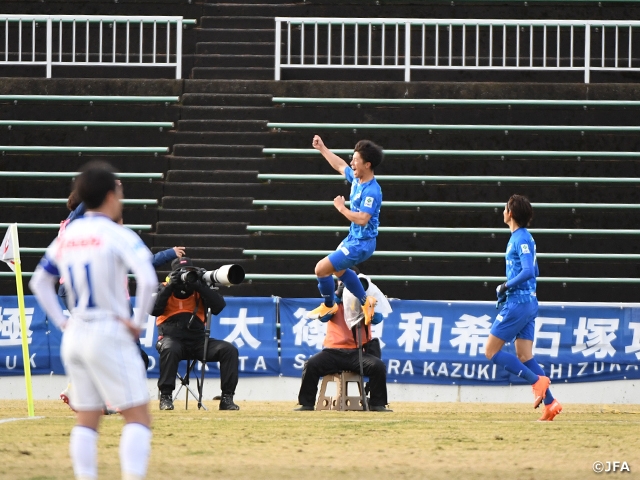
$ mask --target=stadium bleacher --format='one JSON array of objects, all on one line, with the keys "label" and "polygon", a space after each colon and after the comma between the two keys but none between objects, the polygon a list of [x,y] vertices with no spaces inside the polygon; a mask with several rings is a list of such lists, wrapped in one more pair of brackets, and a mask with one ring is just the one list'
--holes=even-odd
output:
[{"label": "stadium bleacher", "polygon": [[[94,75],[132,77],[127,80],[58,79],[44,80],[40,68],[0,65],[0,75],[32,77],[26,80],[7,78],[0,88],[0,134],[2,203],[8,206],[0,221],[54,225],[67,215],[63,204],[73,172],[90,158],[107,158],[121,170],[127,198],[125,222],[152,227],[143,237],[154,250],[184,244],[196,262],[209,269],[232,261],[244,265],[249,281],[233,290],[236,295],[307,296],[315,292],[313,282],[298,282],[293,275],[310,275],[319,255],[336,247],[347,225],[331,206],[331,198],[349,190],[310,147],[312,135],[318,133],[346,159],[357,139],[368,137],[384,146],[388,157],[378,172],[385,199],[377,254],[362,266],[367,273],[385,277],[384,289],[393,297],[487,299],[487,279],[504,275],[503,251],[508,232],[501,222],[501,207],[512,192],[526,193],[533,201],[542,276],[569,279],[604,277],[615,279],[604,285],[571,281],[540,283],[545,299],[633,300],[633,287],[624,284],[637,276],[636,258],[638,169],[637,72],[598,74],[587,87],[568,72],[510,72],[506,75],[433,72],[427,81],[417,75],[407,84],[396,73],[349,71],[332,72],[331,82],[307,81],[325,78],[321,70],[283,70],[284,81],[274,82],[274,17],[279,16],[337,16],[431,18],[550,18],[557,10],[552,3],[492,2],[419,2],[329,1],[306,4],[230,0],[222,4],[165,0],[150,3],[137,1],[55,2],[19,2],[26,14],[181,15],[196,22],[183,30],[183,81],[168,80],[172,72],[151,69],[141,73],[118,68],[97,68]],[[634,2],[584,2],[576,9],[564,11],[565,19],[631,19],[640,9]],[[27,272],[52,235],[52,230],[30,230],[23,244]],[[14,0],[2,3],[0,13],[16,13]],[[81,77],[80,70],[60,68],[60,75]],[[455,288],[454,278],[468,276],[464,289]],[[402,280],[401,276],[430,278],[429,283]],[[597,80],[613,78],[616,85]]]}]

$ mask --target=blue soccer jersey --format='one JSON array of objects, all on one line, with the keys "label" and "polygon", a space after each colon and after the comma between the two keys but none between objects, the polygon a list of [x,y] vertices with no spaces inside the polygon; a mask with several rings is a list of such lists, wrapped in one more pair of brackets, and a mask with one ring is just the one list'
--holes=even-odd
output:
[{"label": "blue soccer jersey", "polygon": [[365,183],[360,183],[359,179],[355,179],[353,171],[350,167],[346,167],[344,173],[347,180],[352,183],[350,197],[350,210],[356,212],[365,212],[372,216],[364,227],[352,222],[350,228],[349,235],[356,239],[369,239],[377,237],[379,222],[379,216],[382,200],[382,192],[380,187],[375,178]]},{"label": "blue soccer jersey", "polygon": [[506,255],[507,295],[508,299],[518,301],[530,301],[536,297],[536,278],[539,274],[536,256],[536,245],[533,238],[526,228],[519,228],[513,232],[507,246]]}]

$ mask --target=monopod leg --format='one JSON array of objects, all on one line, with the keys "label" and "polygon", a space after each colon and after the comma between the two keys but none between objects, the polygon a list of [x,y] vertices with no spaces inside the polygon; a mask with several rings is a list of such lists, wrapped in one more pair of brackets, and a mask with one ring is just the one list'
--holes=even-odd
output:
[{"label": "monopod leg", "polygon": [[360,378],[359,383],[361,398],[362,403],[364,411],[369,411],[369,408],[364,388],[363,356],[362,341],[360,330],[360,323],[356,327],[356,331],[358,347],[359,361],[359,370]]}]

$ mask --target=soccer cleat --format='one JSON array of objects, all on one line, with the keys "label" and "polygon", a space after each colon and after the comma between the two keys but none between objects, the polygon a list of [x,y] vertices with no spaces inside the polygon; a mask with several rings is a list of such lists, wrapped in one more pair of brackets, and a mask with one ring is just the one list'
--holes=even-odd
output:
[{"label": "soccer cleat", "polygon": [[542,416],[537,420],[541,422],[546,421],[552,421],[558,414],[562,412],[562,407],[560,403],[555,399],[550,405],[546,405]]},{"label": "soccer cleat", "polygon": [[538,381],[532,385],[532,389],[534,394],[534,408],[537,408],[544,399],[546,395],[546,391],[549,387],[550,383],[551,383],[549,378],[545,376],[539,376]]},{"label": "soccer cleat", "polygon": [[68,405],[71,410],[75,412],[75,409],[71,406],[69,398],[69,394],[71,387],[71,386],[70,382],[62,393],[61,391],[60,398],[64,403]]},{"label": "soccer cleat", "polygon": [[369,325],[371,323],[374,313],[375,305],[377,304],[377,300],[371,296],[367,296],[364,305],[362,306],[363,314],[364,312],[365,325]]},{"label": "soccer cleat", "polygon": [[328,321],[338,310],[338,306],[339,305],[335,304],[331,307],[327,307],[323,302],[319,307],[307,313],[307,318],[311,320],[318,319],[322,321]]},{"label": "soccer cleat", "polygon": [[172,397],[170,394],[164,395],[166,394],[161,394],[159,405],[159,409],[162,410],[174,410],[174,406],[173,402]]}]

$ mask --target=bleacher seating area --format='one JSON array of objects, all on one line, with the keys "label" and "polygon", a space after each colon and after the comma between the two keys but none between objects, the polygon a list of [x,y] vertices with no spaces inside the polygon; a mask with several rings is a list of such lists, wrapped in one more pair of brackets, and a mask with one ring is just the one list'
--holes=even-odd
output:
[{"label": "bleacher seating area", "polygon": [[[424,72],[405,83],[398,71],[285,69],[282,81],[274,81],[274,17],[279,16],[350,16],[354,17],[621,20],[640,17],[640,6],[632,2],[584,1],[560,8],[553,2],[529,2],[382,0],[317,1],[227,0],[223,2],[178,0],[8,1],[0,3],[0,14],[179,15],[197,22],[184,28],[182,80],[172,80],[173,72],[154,68],[142,72],[116,66],[95,68],[82,79],[85,71],[61,66],[46,80],[41,67],[1,65],[5,48],[0,40],[0,187],[0,227],[18,221],[25,273],[31,271],[67,213],[65,205],[73,175],[88,159],[105,158],[120,170],[126,197],[124,218],[154,251],[183,244],[196,264],[210,269],[231,262],[244,266],[248,280],[227,293],[238,295],[316,296],[314,264],[338,245],[349,226],[331,202],[338,193],[348,197],[349,187],[310,146],[314,134],[320,134],[327,145],[347,160],[357,140],[368,138],[385,147],[386,159],[376,173],[384,194],[378,250],[360,269],[374,277],[388,296],[409,299],[493,300],[495,286],[504,279],[504,251],[510,231],[502,222],[502,207],[513,192],[530,197],[536,214],[531,228],[537,243],[540,268],[539,298],[549,301],[635,301],[639,282],[640,206],[636,200],[640,182],[639,72],[595,73],[591,85],[569,72]],[[11,296],[15,288],[8,272],[0,277],[0,293]],[[633,50],[636,63],[640,47]]]}]

